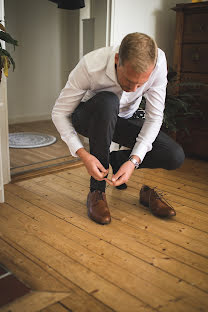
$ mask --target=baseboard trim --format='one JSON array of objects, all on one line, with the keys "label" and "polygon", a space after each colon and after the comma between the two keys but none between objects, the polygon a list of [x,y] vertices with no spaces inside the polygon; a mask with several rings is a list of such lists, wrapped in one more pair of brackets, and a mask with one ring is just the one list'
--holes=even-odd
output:
[{"label": "baseboard trim", "polygon": [[45,114],[43,115],[36,115],[22,116],[18,116],[11,118],[9,118],[9,125],[21,123],[33,122],[35,121],[50,120],[51,118],[51,114]]},{"label": "baseboard trim", "polygon": [[76,160],[71,160],[59,163],[44,164],[37,164],[37,168],[35,168],[29,169],[28,166],[24,167],[21,168],[21,171],[14,173],[11,174],[11,183],[13,183],[24,180],[31,179],[35,177],[41,176],[70,169],[77,168],[83,166],[83,162],[79,160],[75,159]]}]

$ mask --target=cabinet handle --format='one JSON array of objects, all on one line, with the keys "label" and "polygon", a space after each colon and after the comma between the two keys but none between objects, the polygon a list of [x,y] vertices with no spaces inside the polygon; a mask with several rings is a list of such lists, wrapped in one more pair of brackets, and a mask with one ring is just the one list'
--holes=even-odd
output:
[{"label": "cabinet handle", "polygon": [[192,55],[192,61],[194,62],[198,62],[200,58],[200,56],[198,52],[194,52]]},{"label": "cabinet handle", "polygon": [[200,31],[203,32],[206,30],[206,26],[203,24],[202,23],[199,27]]}]

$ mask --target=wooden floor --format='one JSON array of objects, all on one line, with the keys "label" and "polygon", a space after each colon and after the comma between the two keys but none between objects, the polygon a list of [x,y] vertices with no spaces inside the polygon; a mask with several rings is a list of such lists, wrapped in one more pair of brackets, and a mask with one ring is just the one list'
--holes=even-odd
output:
[{"label": "wooden floor", "polygon": [[36,169],[56,164],[65,163],[74,159],[70,154],[67,146],[61,139],[59,134],[51,120],[44,121],[38,121],[25,123],[15,124],[9,126],[9,133],[20,132],[36,132],[43,133],[55,136],[57,139],[56,143],[45,147],[25,149],[20,149],[10,148],[10,160],[11,174],[14,175],[18,173]]},{"label": "wooden floor", "polygon": [[[32,293],[0,309],[1,312],[31,312],[35,311],[48,312],[87,312],[107,312],[111,311],[132,312],[197,312],[208,311],[208,169],[208,163],[200,161],[187,160],[182,168],[175,171],[141,169],[134,172],[126,190],[120,191],[111,187],[107,187],[107,198],[112,217],[112,224],[103,226],[95,223],[88,218],[86,212],[86,198],[89,188],[89,180],[86,170],[82,167],[14,183],[6,186],[6,203],[0,205],[0,262],[12,271],[16,276],[33,289]],[[177,216],[168,220],[156,218],[144,207],[139,202],[139,190],[143,184],[156,187],[163,191],[167,200],[176,208]]]}]

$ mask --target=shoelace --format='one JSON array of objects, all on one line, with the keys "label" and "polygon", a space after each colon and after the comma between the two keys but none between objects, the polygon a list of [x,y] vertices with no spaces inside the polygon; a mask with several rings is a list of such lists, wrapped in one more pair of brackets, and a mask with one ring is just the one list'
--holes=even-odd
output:
[{"label": "shoelace", "polygon": [[157,187],[154,187],[152,188],[156,194],[157,197],[164,202],[173,209],[174,209],[172,205],[164,198],[164,195],[162,191],[160,189],[159,191]]},{"label": "shoelace", "polygon": [[103,197],[103,195],[101,191],[96,191],[96,201],[100,200],[104,200]]}]

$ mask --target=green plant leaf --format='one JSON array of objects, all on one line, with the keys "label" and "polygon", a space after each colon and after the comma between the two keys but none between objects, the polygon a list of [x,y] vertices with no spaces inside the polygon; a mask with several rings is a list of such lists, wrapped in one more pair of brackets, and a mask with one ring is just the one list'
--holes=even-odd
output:
[{"label": "green plant leaf", "polygon": [[8,33],[1,31],[0,32],[0,39],[8,43],[13,45],[15,49],[15,46],[18,46],[18,41],[12,38]]},{"label": "green plant leaf", "polygon": [[13,68],[13,72],[15,68],[15,63],[13,59],[9,53],[9,52],[4,49],[0,48],[0,56],[4,56],[3,55],[8,57],[12,65]]},{"label": "green plant leaf", "polygon": [[6,30],[4,26],[0,23],[0,29],[5,32]]}]

